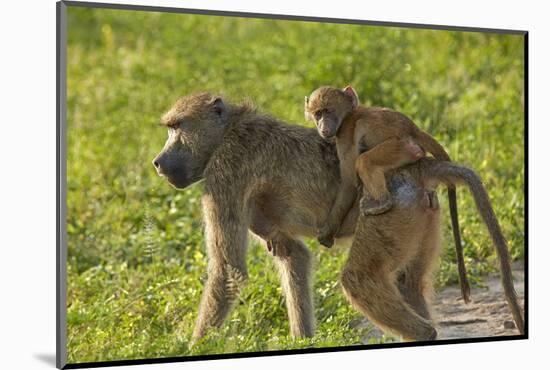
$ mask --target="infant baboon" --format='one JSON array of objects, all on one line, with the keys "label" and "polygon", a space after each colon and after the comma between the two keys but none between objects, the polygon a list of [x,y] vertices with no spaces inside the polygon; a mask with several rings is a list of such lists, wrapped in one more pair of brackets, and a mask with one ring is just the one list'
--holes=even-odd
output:
[{"label": "infant baboon", "polygon": [[[314,91],[309,98],[305,97],[305,116],[316,123],[319,134],[326,139],[335,138],[336,146],[339,159],[342,182],[335,202],[332,207],[328,218],[320,230],[318,240],[323,246],[331,247],[334,241],[334,236],[342,221],[354,202],[357,195],[356,179],[358,174],[363,186],[363,197],[360,204],[361,211],[367,215],[377,215],[388,211],[392,206],[392,201],[386,185],[385,172],[413,162],[425,156],[425,150],[431,153],[437,159],[449,161],[450,159],[444,148],[432,137],[420,129],[407,116],[386,108],[368,108],[361,106],[356,92],[351,86],[341,89],[325,86]],[[470,289],[466,274],[456,208],[456,191],[452,184],[449,188],[449,199],[462,295],[465,301],[469,302]]]},{"label": "infant baboon", "polygon": [[[208,259],[208,273],[193,334],[194,340],[204,336],[209,328],[221,326],[237,300],[239,292],[247,281],[246,255],[249,230],[261,238],[285,249],[289,253],[272,257],[279,271],[287,308],[291,334],[297,337],[314,335],[315,325],[311,284],[311,255],[299,237],[316,235],[317,225],[326,218],[335,199],[340,181],[337,156],[334,146],[320,138],[314,130],[287,124],[267,115],[258,113],[248,104],[229,104],[219,97],[206,93],[182,97],[162,119],[170,134],[163,149],[153,161],[156,171],[176,188],[183,189],[197,181],[204,181],[202,201]],[[436,195],[420,181],[433,172],[436,179],[443,179],[444,171],[452,172],[456,165],[440,161],[432,168],[423,159],[388,175],[394,206],[392,211],[361,222],[359,233],[366,233],[374,246],[386,245],[388,252],[410,250],[410,255],[384,253],[380,250],[365,254],[357,237],[350,253],[350,260],[342,276],[342,285],[356,308],[370,316],[363,307],[373,299],[380,299],[370,307],[380,308],[396,297],[394,289],[397,285],[403,301],[422,317],[427,318],[428,312],[425,296],[432,279],[427,272],[437,256],[439,224],[437,207],[425,205],[437,201]],[[399,330],[409,317],[394,316],[383,319],[375,313],[374,322],[404,333],[406,337],[431,338],[434,334],[425,328],[427,320],[420,322],[420,329]],[[353,236],[359,211],[357,200],[339,229],[337,237]],[[511,279],[508,256],[504,239],[491,234],[504,250],[499,252],[505,285]],[[379,285],[362,285],[361,274],[381,278]],[[516,319],[517,313],[512,287],[505,290]],[[495,227],[496,220],[488,204],[489,214],[480,206],[481,214]],[[378,269],[366,270],[376,260],[389,272],[385,275]],[[396,275],[397,282],[388,283],[387,278]],[[374,290],[375,295],[364,298],[365,292]],[[386,316],[395,314],[396,310],[388,310]],[[410,227],[413,219],[415,228]]]}]

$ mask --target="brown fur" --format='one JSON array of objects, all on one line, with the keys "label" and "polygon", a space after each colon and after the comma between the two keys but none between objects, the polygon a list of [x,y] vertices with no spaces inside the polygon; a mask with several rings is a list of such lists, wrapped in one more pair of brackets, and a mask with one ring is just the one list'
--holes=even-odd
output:
[{"label": "brown fur", "polygon": [[[426,150],[441,160],[451,160],[443,147],[432,137],[418,128],[409,118],[402,114],[386,108],[366,108],[359,105],[358,96],[351,86],[341,89],[326,86],[316,89],[305,102],[305,116],[315,122],[322,137],[335,139],[339,159],[342,182],[340,190],[327,219],[322,226],[318,239],[324,246],[331,247],[334,236],[345,216],[357,197],[357,174],[364,188],[361,203],[361,211],[367,214],[381,214],[388,211],[393,206],[386,184],[385,173],[417,160],[424,156]],[[464,301],[469,302],[470,290],[464,262],[456,209],[456,194],[454,186],[449,185],[449,201],[459,269],[459,277]]]},{"label": "brown fur", "polygon": [[[342,286],[346,295],[353,305],[381,328],[398,334],[407,340],[434,340],[437,334],[429,317],[429,297],[431,289],[431,277],[440,244],[438,231],[439,219],[438,212],[417,212],[411,218],[411,210],[398,202],[390,212],[374,217],[361,214],[358,219],[354,240],[348,261],[342,273]],[[522,311],[514,288],[507,245],[482,182],[474,171],[456,164],[431,158],[426,158],[399,171],[390,173],[388,183],[395,189],[392,193],[407,192],[407,186],[414,184],[419,187],[430,189],[440,183],[449,184],[464,184],[468,186],[495,245],[500,264],[501,278],[506,298],[517,328],[523,335],[524,325]]]},{"label": "brown fur", "polygon": [[[206,247],[208,255],[208,274],[193,335],[195,339],[202,337],[209,328],[222,325],[247,279],[246,256],[248,231],[252,231],[266,242],[271,241],[289,253],[273,257],[280,274],[286,300],[291,333],[295,336],[313,336],[315,328],[311,287],[311,255],[299,238],[316,235],[317,225],[326,218],[339,186],[338,160],[334,146],[321,139],[314,130],[285,124],[269,116],[257,113],[248,106],[228,104],[223,100],[209,94],[196,94],[182,98],[165,117],[178,117],[176,123],[167,118],[170,134],[165,146],[153,162],[158,172],[177,188],[184,188],[199,180],[204,180],[203,210],[206,233]],[[377,243],[390,243],[395,238],[410,245],[407,227],[397,229],[397,225],[414,221],[416,226],[434,239],[437,234],[428,232],[438,229],[437,218],[438,210],[434,207],[427,209],[426,204],[434,202],[419,182],[405,178],[401,183],[390,188],[396,208],[379,218],[373,217],[363,224],[378,228]],[[428,305],[423,301],[431,282],[428,272],[420,275],[418,271],[431,270],[436,253],[428,250],[423,254],[415,251],[418,258],[413,260],[398,274],[399,288],[406,302],[420,315],[427,315]],[[344,220],[337,236],[352,236],[358,215],[358,201]],[[363,293],[361,286],[350,289],[348,284],[345,288],[352,296]],[[420,246],[429,245],[436,249],[438,242],[411,244],[416,251]],[[395,230],[385,229],[389,217],[395,217],[393,222]],[[351,272],[342,275],[351,279],[359,266],[351,266]],[[413,164],[399,174],[413,171],[421,164]],[[355,243],[350,254],[359,253],[361,247]],[[390,254],[380,258],[387,258],[389,266],[394,255]],[[355,298],[351,301],[361,310],[359,300]],[[415,260],[420,260],[423,269],[415,267]],[[400,322],[400,316],[392,319]],[[381,299],[379,306],[386,303]]]}]

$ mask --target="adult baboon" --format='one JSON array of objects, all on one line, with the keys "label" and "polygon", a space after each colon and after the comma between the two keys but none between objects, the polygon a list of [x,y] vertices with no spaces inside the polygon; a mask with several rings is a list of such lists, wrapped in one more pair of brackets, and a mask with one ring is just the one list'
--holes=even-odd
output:
[{"label": "adult baboon", "polygon": [[[208,93],[201,93],[180,98],[161,121],[168,127],[169,136],[163,149],[152,162],[159,173],[179,190],[204,178],[204,194],[202,200],[208,258],[208,275],[193,335],[195,339],[203,336],[208,328],[220,326],[228,314],[247,278],[246,256],[248,230],[286,251],[274,257],[279,270],[286,300],[291,332],[295,336],[313,336],[315,328],[311,287],[311,258],[308,250],[298,237],[316,235],[319,225],[325,220],[336,195],[340,179],[335,148],[318,136],[315,130],[286,124],[267,115],[259,114],[248,104],[234,105]],[[437,219],[438,209],[425,204],[427,198],[434,200],[420,182],[413,179],[390,186],[394,203],[403,213],[388,212],[387,218],[393,214],[406,215],[400,222],[414,219],[417,227],[436,239],[439,226]],[[398,282],[404,298],[412,307],[420,307],[414,303],[419,298],[415,288],[423,298],[424,284],[418,283],[423,279],[430,281],[424,274],[410,273],[406,264],[399,272]],[[356,203],[343,223],[337,236],[352,236],[359,209]],[[410,240],[412,247],[420,251],[425,244]],[[374,217],[372,223],[383,231],[385,221],[377,223]],[[426,257],[432,261],[436,254],[428,252]],[[379,235],[382,243],[386,235]]]}]

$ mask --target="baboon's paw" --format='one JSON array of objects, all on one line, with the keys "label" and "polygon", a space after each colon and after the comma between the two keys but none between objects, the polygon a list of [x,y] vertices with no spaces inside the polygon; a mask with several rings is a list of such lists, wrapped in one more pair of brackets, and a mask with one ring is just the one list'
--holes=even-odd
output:
[{"label": "baboon's paw", "polygon": [[429,326],[418,332],[415,339],[413,340],[420,341],[432,341],[437,339],[438,334],[436,329],[430,326]]},{"label": "baboon's paw", "polygon": [[328,248],[331,248],[334,244],[334,236],[332,232],[327,228],[323,228],[319,233],[317,238],[320,244]]},{"label": "baboon's paw", "polygon": [[318,237],[318,240],[320,244],[328,248],[331,248],[334,244],[334,239],[331,237],[320,237],[322,236]]},{"label": "baboon's paw", "polygon": [[425,333],[423,333],[418,340],[425,341],[432,341],[437,339],[438,334],[436,329],[432,327],[433,328],[429,328]]},{"label": "baboon's paw", "polygon": [[385,197],[379,200],[375,200],[369,197],[363,196],[360,201],[360,209],[363,214],[367,216],[370,215],[379,215],[389,211],[393,207],[393,203],[390,197]]},{"label": "baboon's paw", "polygon": [[272,239],[267,242],[267,248],[270,253],[275,257],[287,257],[290,255],[290,251],[286,244],[280,242]]}]

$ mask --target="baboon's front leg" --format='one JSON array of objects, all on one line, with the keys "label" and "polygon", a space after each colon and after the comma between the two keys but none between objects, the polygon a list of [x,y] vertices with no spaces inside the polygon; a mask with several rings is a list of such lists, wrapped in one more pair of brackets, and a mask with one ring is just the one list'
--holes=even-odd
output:
[{"label": "baboon's front leg", "polygon": [[237,211],[243,207],[220,207],[207,197],[203,198],[203,206],[206,228],[206,237],[208,257],[208,276],[199,308],[198,316],[193,334],[195,340],[205,335],[208,328],[221,326],[237,299],[240,291],[246,283],[247,273],[245,257],[247,246],[247,232],[246,218]]},{"label": "baboon's front leg", "polygon": [[193,334],[193,339],[198,339],[205,335],[207,330],[212,327],[220,327],[229,313],[237,299],[239,291],[246,281],[246,275],[231,266],[219,266],[208,270],[209,272],[199,308],[198,316]]},{"label": "baboon's front leg", "polygon": [[285,296],[290,326],[291,334],[295,337],[313,337],[315,329],[315,320],[313,310],[313,304],[311,284],[311,258],[310,253],[306,246],[300,241],[292,239],[284,235],[280,234],[274,238],[278,244],[283,245],[287,252],[287,256],[278,256],[274,258],[278,268]]},{"label": "baboon's front leg", "polygon": [[340,227],[345,217],[353,206],[357,196],[356,175],[354,165],[354,159],[351,154],[348,156],[342,157],[340,165],[341,183],[335,200],[324,223],[319,230],[318,241],[323,245],[330,248],[334,243],[334,238]]}]

